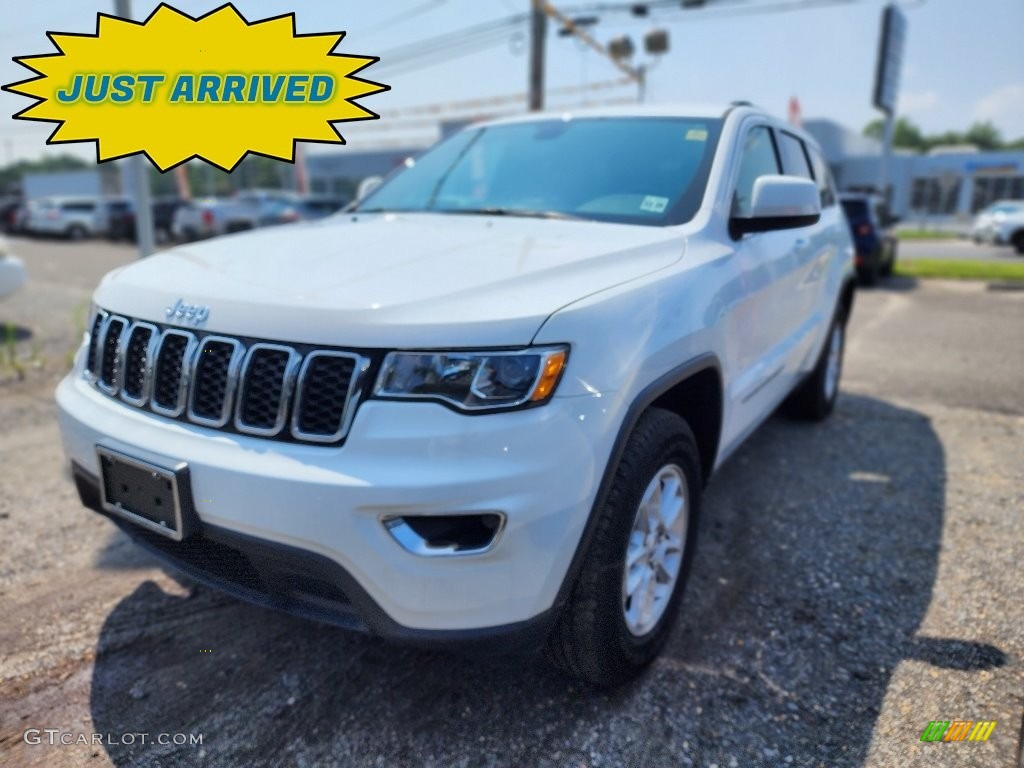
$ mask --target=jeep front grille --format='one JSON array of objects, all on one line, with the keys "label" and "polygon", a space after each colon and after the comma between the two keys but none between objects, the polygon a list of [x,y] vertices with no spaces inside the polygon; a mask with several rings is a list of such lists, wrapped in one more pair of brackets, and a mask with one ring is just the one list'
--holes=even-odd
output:
[{"label": "jeep front grille", "polygon": [[370,367],[370,358],[359,352],[317,348],[306,345],[290,345],[163,327],[99,310],[92,321],[85,375],[102,392],[139,408],[147,408],[158,414],[204,426],[274,439],[337,444],[346,435]]}]

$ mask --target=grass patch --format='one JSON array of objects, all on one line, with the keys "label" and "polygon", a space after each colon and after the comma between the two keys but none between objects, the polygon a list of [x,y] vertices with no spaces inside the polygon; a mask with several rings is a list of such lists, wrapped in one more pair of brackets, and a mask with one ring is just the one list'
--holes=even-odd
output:
[{"label": "grass patch", "polygon": [[904,229],[895,231],[898,240],[952,240],[960,238],[959,234],[955,232],[945,231],[938,231],[914,229]]},{"label": "grass patch", "polygon": [[895,269],[896,274],[919,278],[938,278],[968,280],[995,280],[1024,281],[1024,260],[1017,262],[994,262],[967,260],[926,259],[914,259],[910,260],[898,260]]}]

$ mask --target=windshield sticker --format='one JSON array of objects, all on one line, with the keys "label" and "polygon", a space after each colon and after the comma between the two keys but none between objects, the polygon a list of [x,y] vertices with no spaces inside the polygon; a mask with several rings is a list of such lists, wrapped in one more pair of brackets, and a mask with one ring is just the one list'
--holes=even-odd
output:
[{"label": "windshield sticker", "polygon": [[653,213],[662,213],[666,208],[669,200],[665,197],[647,195],[643,200],[640,206],[641,210],[647,211]]},{"label": "windshield sticker", "polygon": [[706,141],[707,139],[708,133],[706,129],[698,129],[694,128],[687,131],[685,138],[688,141]]}]

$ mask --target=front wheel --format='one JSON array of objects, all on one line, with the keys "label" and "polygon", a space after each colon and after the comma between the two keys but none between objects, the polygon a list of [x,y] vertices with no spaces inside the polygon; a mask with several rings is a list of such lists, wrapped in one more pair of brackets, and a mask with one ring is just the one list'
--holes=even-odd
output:
[{"label": "front wheel", "polygon": [[700,460],[695,439],[685,420],[666,410],[651,408],[642,415],[627,441],[605,503],[596,511],[595,531],[573,591],[547,643],[547,656],[557,667],[578,678],[599,686],[615,686],[632,678],[656,657],[667,638],[677,613],[693,554],[701,488]]}]

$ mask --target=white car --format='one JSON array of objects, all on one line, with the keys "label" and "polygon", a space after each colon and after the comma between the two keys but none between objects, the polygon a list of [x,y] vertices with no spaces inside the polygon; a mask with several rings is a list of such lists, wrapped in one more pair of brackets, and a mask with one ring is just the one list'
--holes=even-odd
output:
[{"label": "white car", "polygon": [[1013,244],[1018,252],[1024,253],[1024,200],[1000,200],[982,210],[975,217],[970,233],[974,243]]},{"label": "white car", "polygon": [[180,247],[110,273],[95,292],[96,311],[73,370],[57,389],[61,432],[82,502],[110,517],[134,538],[193,577],[248,599],[404,642],[546,644],[552,660],[573,674],[601,685],[625,681],[655,656],[671,627],[693,556],[702,489],[715,470],[785,400],[793,413],[816,420],[828,415],[837,399],[846,324],[854,297],[853,247],[828,169],[813,138],[747,105],[714,108],[647,107],[525,117],[468,127],[406,166],[344,216]]},{"label": "white car", "polygon": [[12,294],[22,287],[26,280],[26,273],[23,261],[10,254],[8,243],[4,238],[0,237],[0,299]]},{"label": "white car", "polygon": [[29,206],[25,228],[30,234],[63,237],[75,241],[94,236],[104,231],[102,219],[104,210],[102,200],[94,197],[73,197],[53,196],[36,200]]}]

